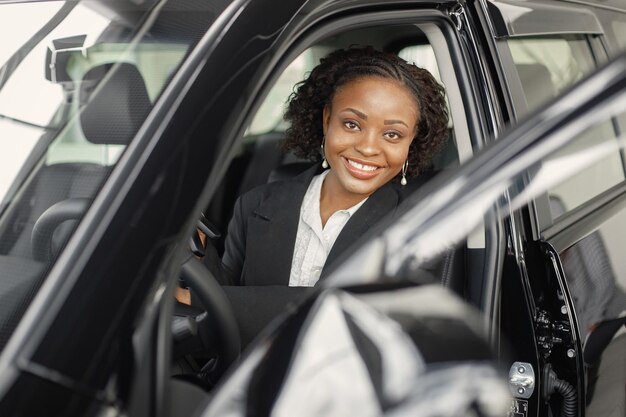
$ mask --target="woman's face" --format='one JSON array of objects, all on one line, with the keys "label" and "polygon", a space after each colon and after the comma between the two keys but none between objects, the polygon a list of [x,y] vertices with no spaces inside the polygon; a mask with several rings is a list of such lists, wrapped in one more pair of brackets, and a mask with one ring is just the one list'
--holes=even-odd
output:
[{"label": "woman's face", "polygon": [[331,169],[325,181],[325,187],[333,197],[343,198],[357,201],[368,196],[395,177],[401,170],[407,158],[410,145],[415,134],[419,116],[418,108],[414,98],[404,85],[396,81],[378,77],[362,77],[348,83],[337,89],[331,104],[324,109],[324,131],[325,137],[324,152]]}]

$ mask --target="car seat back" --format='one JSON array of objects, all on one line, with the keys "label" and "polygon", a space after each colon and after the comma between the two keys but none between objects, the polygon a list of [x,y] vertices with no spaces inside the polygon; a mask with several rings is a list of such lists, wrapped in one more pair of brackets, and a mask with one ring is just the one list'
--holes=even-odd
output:
[{"label": "car seat back", "polygon": [[[87,103],[80,114],[80,126],[86,139],[93,144],[108,144],[125,145],[133,138],[151,108],[144,80],[134,64],[123,63],[118,65],[106,64],[97,66],[88,71],[81,82],[79,95],[82,103]],[[31,258],[31,235],[38,219],[53,205],[67,199],[77,198],[92,199],[110,173],[113,166],[105,166],[93,163],[76,162],[73,163],[42,164],[23,193],[17,198],[11,209],[9,222],[13,227],[5,232],[0,240],[0,254]],[[77,218],[64,220],[48,231],[49,236],[44,237],[51,243],[50,249],[57,250],[64,245],[77,223]],[[41,254],[36,254],[35,258],[42,258]]]}]

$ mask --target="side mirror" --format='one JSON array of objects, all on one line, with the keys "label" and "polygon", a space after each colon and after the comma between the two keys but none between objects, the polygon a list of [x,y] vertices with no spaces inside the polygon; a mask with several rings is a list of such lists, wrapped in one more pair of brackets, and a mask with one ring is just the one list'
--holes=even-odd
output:
[{"label": "side mirror", "polygon": [[68,63],[72,55],[79,53],[83,56],[87,55],[84,45],[87,35],[78,35],[70,37],[56,39],[52,41],[52,46],[48,48],[46,53],[45,72],[46,79],[54,83],[65,83],[74,81],[67,72]]}]

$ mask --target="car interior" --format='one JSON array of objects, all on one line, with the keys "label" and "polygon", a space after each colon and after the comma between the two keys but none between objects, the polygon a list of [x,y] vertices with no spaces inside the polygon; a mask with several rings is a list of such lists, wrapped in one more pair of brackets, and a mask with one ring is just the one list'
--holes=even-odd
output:
[{"label": "car interior", "polygon": [[[188,44],[170,41],[170,27],[155,25],[150,36],[151,42],[139,45],[132,60],[117,58],[127,41],[127,33],[118,21],[105,32],[102,40],[86,48],[86,52],[68,51],[68,45],[74,47],[84,40],[77,37],[58,39],[46,59],[57,59],[56,72],[47,72],[47,80],[64,88],[65,100],[57,112],[60,129],[48,131],[32,158],[33,170],[27,163],[23,172],[23,185],[7,205],[0,235],[0,257],[7,265],[12,259],[31,260],[34,266],[29,278],[20,280],[25,294],[36,289],[45,270],[51,266],[118,160],[141,126],[161,91],[186,53]],[[229,219],[237,197],[256,186],[296,175],[313,163],[282,152],[280,146],[286,127],[282,119],[282,108],[294,86],[330,51],[355,45],[369,45],[395,53],[426,68],[439,78],[438,58],[426,34],[418,24],[363,26],[328,36],[309,46],[277,76],[273,87],[266,93],[239,144],[239,148],[204,214],[217,236],[211,242],[221,254]],[[209,334],[201,335],[202,341],[189,342],[184,331],[177,333],[175,322],[173,334],[176,340],[177,372],[182,375],[205,375],[211,368],[212,348]],[[433,273],[446,286],[461,294],[466,291],[467,247],[462,246],[450,252],[433,267]],[[450,117],[448,145],[434,158],[432,172],[422,174],[428,178],[460,163],[454,123]],[[71,156],[74,145],[98,147],[95,152],[106,155],[106,162]],[[238,323],[245,333],[240,336],[246,345],[263,326]],[[263,325],[277,313],[273,311],[261,321]],[[155,39],[168,40],[156,46],[152,43]],[[201,381],[206,389],[215,381]],[[262,288],[258,297],[264,297]]]},{"label": "car interior", "polygon": [[[262,184],[287,178],[298,174],[311,165],[310,161],[301,160],[292,154],[286,154],[279,148],[286,127],[282,119],[282,110],[295,83],[299,82],[323,56],[334,50],[359,45],[371,45],[377,48],[394,52],[420,66],[420,58],[427,59],[428,69],[438,76],[438,71],[434,53],[424,33],[416,25],[401,25],[392,27],[384,26],[353,30],[332,36],[306,49],[278,78],[274,86],[260,106],[241,143],[240,151],[233,160],[217,194],[205,212],[208,219],[221,231],[225,231],[236,197]],[[449,140],[446,147],[433,161],[433,173],[459,164],[454,134],[454,129],[450,120],[449,133]],[[284,95],[279,96],[276,92],[280,92]]]}]

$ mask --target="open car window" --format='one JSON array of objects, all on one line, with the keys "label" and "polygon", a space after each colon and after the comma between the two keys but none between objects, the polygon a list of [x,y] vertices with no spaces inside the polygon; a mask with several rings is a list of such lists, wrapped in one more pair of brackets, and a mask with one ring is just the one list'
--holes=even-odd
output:
[{"label": "open car window", "polygon": [[[471,156],[472,147],[467,129],[465,110],[458,92],[454,70],[447,63],[450,59],[448,52],[441,47],[445,44],[438,30],[426,30],[418,25],[378,25],[372,24],[324,37],[305,48],[277,71],[278,75],[272,80],[254,111],[219,189],[204,214],[222,234],[222,239],[217,243],[218,251],[223,251],[223,242],[236,198],[254,188],[276,180],[290,178],[305,170],[313,162],[285,152],[281,148],[288,125],[283,116],[288,99],[296,87],[325,56],[338,49],[362,45],[372,45],[380,49],[395,53],[404,59],[431,72],[439,83],[448,89],[446,99],[449,109],[448,139],[442,149],[433,156],[432,171],[426,172],[420,180],[457,165]],[[444,74],[440,73],[440,65],[444,65]],[[434,32],[438,33],[435,39],[430,39]],[[398,39],[403,40],[399,47],[396,43]],[[433,42],[438,42],[436,51]]]}]

